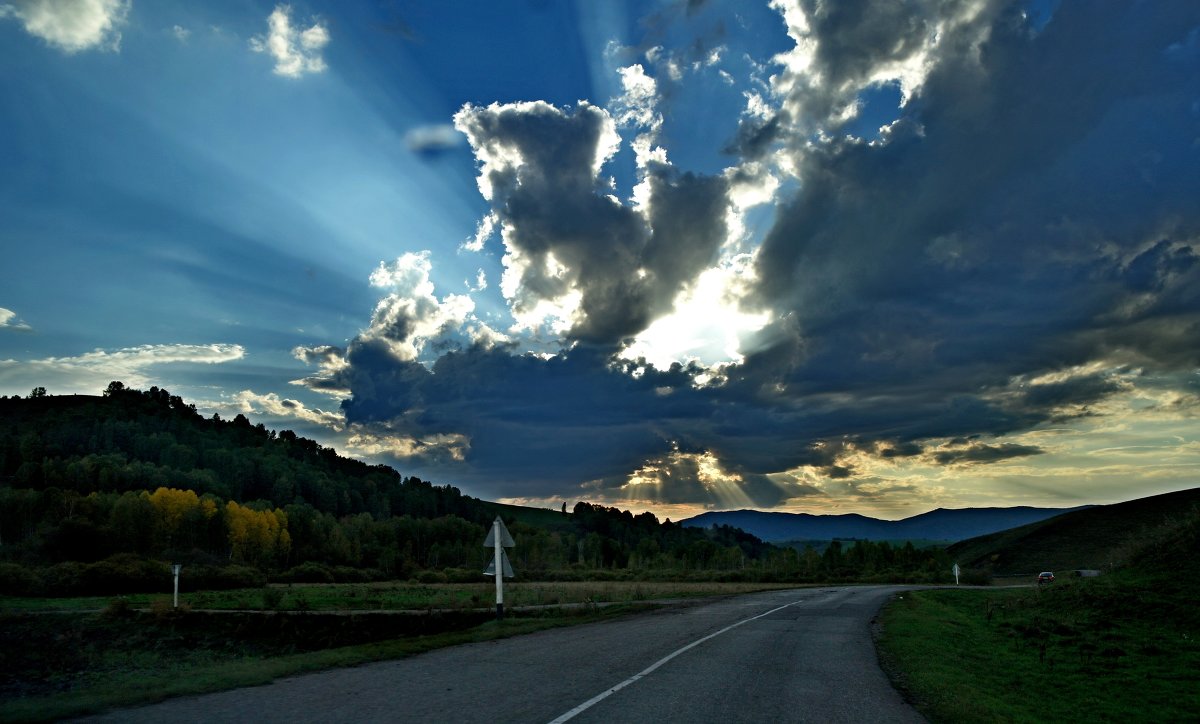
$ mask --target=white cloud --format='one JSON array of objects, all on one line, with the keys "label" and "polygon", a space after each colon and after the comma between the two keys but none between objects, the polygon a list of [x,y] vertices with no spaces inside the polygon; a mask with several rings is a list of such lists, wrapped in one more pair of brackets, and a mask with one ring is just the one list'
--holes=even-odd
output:
[{"label": "white cloud", "polygon": [[318,73],[327,69],[321,54],[322,49],[328,44],[330,38],[327,28],[319,20],[307,29],[301,30],[293,27],[291,21],[291,6],[278,4],[268,18],[268,32],[266,36],[255,36],[250,41],[251,48],[256,52],[268,52],[275,60],[275,74],[297,79],[307,73]]},{"label": "white cloud", "polygon": [[474,311],[474,301],[467,295],[448,294],[440,300],[434,294],[434,285],[430,278],[432,267],[428,250],[416,253],[406,253],[389,266],[381,262],[370,278],[372,286],[391,289],[391,293],[377,304],[370,326],[362,336],[386,341],[394,354],[401,360],[415,360],[427,341],[447,332],[459,329]]},{"label": "white cloud", "polygon": [[483,250],[485,242],[492,236],[499,221],[499,219],[495,212],[490,212],[479,221],[474,236],[464,241],[460,248],[467,251],[478,252]]},{"label": "white cloud", "polygon": [[446,462],[462,462],[470,447],[470,441],[465,435],[454,433],[429,434],[419,437],[407,435],[374,432],[363,426],[355,425],[345,443],[348,452],[364,455],[389,455],[403,459],[418,457],[429,458]]},{"label": "white cloud", "polygon": [[28,33],[69,54],[91,49],[118,51],[121,38],[120,27],[125,24],[132,0],[16,0],[12,3],[0,4],[0,18],[14,17],[20,21]]},{"label": "white cloud", "polygon": [[[247,414],[263,414],[275,417],[290,418],[338,430],[344,426],[344,418],[341,413],[306,407],[303,403],[292,399],[280,398],[276,393],[259,394],[249,390],[243,390],[233,395],[233,402],[222,405],[225,409]],[[210,405],[210,407],[222,407],[219,405]]]},{"label": "white cloud", "polygon": [[216,364],[237,360],[245,357],[245,350],[240,345],[226,344],[192,345],[146,345],[109,351],[99,349],[74,357],[52,357],[34,360],[0,360],[0,387],[18,390],[33,385],[45,386],[56,394],[98,394],[110,381],[119,380],[131,387],[146,387],[153,382],[148,368],[158,365],[175,363]]},{"label": "white cloud", "polygon": [[190,30],[179,25],[174,25],[171,30],[172,35],[180,42],[187,42],[187,41],[191,34]]},{"label": "white cloud", "polygon": [[20,319],[15,312],[5,308],[0,308],[0,330],[13,330],[27,331],[32,328]]}]

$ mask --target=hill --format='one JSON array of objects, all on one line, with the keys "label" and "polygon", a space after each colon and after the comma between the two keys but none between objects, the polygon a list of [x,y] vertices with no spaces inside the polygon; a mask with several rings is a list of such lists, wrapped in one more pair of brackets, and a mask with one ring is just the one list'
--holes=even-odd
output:
[{"label": "hill", "polygon": [[[160,588],[164,560],[186,563],[194,580],[202,568],[221,569],[221,578],[251,580],[266,574],[284,582],[416,577],[426,581],[477,580],[487,561],[482,542],[492,520],[500,514],[519,545],[508,554],[521,576],[584,577],[584,572],[653,571],[726,572],[733,576],[757,576],[780,550],[734,528],[694,529],[611,508],[579,502],[571,513],[498,504],[473,498],[448,485],[435,485],[387,467],[342,457],[335,450],[287,431],[271,431],[239,414],[231,420],[201,416],[194,406],[156,386],[145,392],[113,382],[102,396],[48,396],[40,388],[28,397],[0,397],[0,568],[0,591]],[[226,577],[231,562],[248,569]]]},{"label": "hill", "polygon": [[1022,507],[1003,508],[938,509],[897,521],[882,520],[856,514],[831,515],[767,512],[748,510],[709,512],[681,521],[684,526],[705,527],[715,525],[732,525],[769,542],[844,539],[891,540],[930,540],[957,541],[1027,524],[1078,509]]},{"label": "hill", "polygon": [[1111,505],[1098,506],[1063,514],[1038,522],[956,543],[947,549],[947,553],[964,567],[986,569],[998,574],[1036,573],[1041,570],[1101,569],[1107,570],[1125,563],[1165,526],[1170,527],[1172,518],[1190,515],[1200,506],[1200,487]]}]

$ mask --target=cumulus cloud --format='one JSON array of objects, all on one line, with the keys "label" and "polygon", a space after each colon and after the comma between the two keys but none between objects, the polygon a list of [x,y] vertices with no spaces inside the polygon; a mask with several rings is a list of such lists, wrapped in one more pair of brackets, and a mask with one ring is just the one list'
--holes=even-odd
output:
[{"label": "cumulus cloud", "polygon": [[5,308],[0,308],[0,330],[27,331],[31,330],[30,326],[19,318],[15,312]]},{"label": "cumulus cloud", "polygon": [[652,320],[670,309],[676,295],[715,260],[726,230],[727,184],[723,178],[681,173],[660,163],[647,173],[644,203],[635,208],[610,196],[599,174],[620,143],[614,118],[605,110],[584,102],[574,109],[561,109],[542,102],[479,107],[467,105],[455,115],[455,126],[465,133],[480,163],[479,187],[497,220],[506,249],[501,287],[520,329],[548,328],[585,342],[612,345],[645,329]]},{"label": "cumulus cloud", "polygon": [[281,398],[275,393],[260,394],[249,390],[243,390],[233,395],[233,401],[224,407],[228,410],[244,414],[262,414],[276,418],[292,419],[336,430],[344,428],[344,417],[339,413],[310,408],[295,399]]},{"label": "cumulus cloud", "polygon": [[33,385],[42,385],[58,394],[96,394],[105,388],[110,381],[121,380],[129,387],[145,387],[153,383],[150,369],[158,365],[183,363],[202,364],[219,364],[244,358],[245,350],[240,345],[226,344],[192,345],[166,344],[162,345],[146,345],[109,351],[100,349],[74,357],[53,357],[30,360],[0,360],[0,383],[7,387],[21,388]]},{"label": "cumulus cloud", "polygon": [[430,278],[432,266],[428,251],[406,253],[389,265],[382,263],[372,274],[370,279],[373,286],[389,290],[389,294],[377,304],[369,327],[361,337],[366,340],[379,340],[385,343],[399,361],[411,361],[417,358],[428,341],[444,333],[461,327],[474,309],[474,301],[467,295],[450,294],[439,300],[434,294],[434,285]]},{"label": "cumulus cloud", "polygon": [[92,49],[118,51],[121,39],[120,28],[127,23],[127,16],[132,5],[131,0],[16,0],[0,5],[0,18],[12,17],[21,22],[26,32],[69,54]]},{"label": "cumulus cloud", "polygon": [[293,27],[290,5],[277,5],[268,18],[268,31],[266,35],[253,36],[250,41],[250,46],[255,52],[268,53],[275,61],[274,72],[285,77],[298,78],[306,74],[322,72],[327,68],[321,53],[331,38],[327,28],[319,19],[306,29]]}]

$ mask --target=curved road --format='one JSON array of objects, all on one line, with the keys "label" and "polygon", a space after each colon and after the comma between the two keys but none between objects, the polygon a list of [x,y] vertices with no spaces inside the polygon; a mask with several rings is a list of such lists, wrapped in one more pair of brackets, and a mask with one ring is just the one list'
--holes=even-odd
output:
[{"label": "curved road", "polygon": [[153,706],[119,711],[87,720],[98,722],[375,722],[664,722],[923,722],[922,717],[900,699],[877,664],[868,624],[883,602],[902,587],[872,586],[816,588],[753,594],[653,612],[620,620],[553,630],[498,641],[454,647],[404,659],[287,678],[265,686],[170,700]]}]

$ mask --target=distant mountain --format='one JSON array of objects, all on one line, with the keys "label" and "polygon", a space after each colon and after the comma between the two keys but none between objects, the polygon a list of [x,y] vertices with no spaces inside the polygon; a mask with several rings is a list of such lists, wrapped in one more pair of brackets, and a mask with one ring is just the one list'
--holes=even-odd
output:
[{"label": "distant mountain", "polygon": [[[1200,509],[1200,487],[1115,504],[1092,507],[1007,530],[956,543],[946,551],[967,568],[986,568],[997,574],[1034,573],[1040,570],[1090,569],[1108,569],[1126,562],[1133,557],[1141,546],[1153,541],[1159,529],[1195,516]],[[1196,566],[1195,548],[1181,550],[1175,567]]]},{"label": "distant mountain", "polygon": [[874,540],[914,540],[921,539],[958,541],[1036,522],[1083,508],[1040,508],[1021,506],[1005,508],[938,509],[897,521],[882,520],[856,514],[828,515],[770,512],[748,510],[709,512],[681,521],[683,525],[693,527],[710,527],[716,525],[728,525],[739,528],[767,542],[781,542],[797,540],[829,540],[835,538],[854,538]]}]

